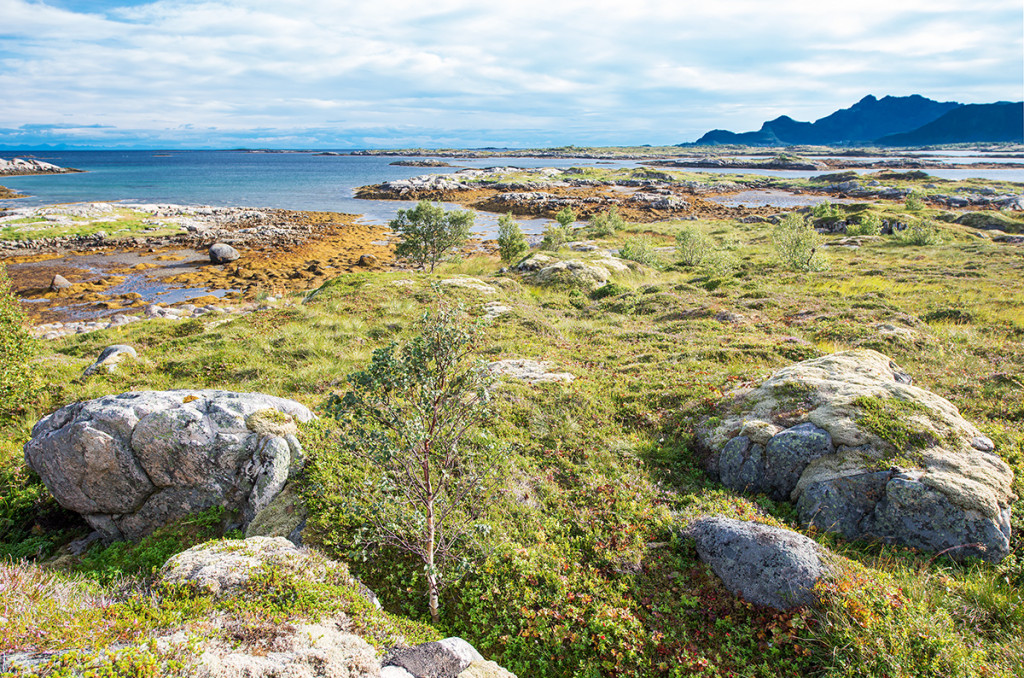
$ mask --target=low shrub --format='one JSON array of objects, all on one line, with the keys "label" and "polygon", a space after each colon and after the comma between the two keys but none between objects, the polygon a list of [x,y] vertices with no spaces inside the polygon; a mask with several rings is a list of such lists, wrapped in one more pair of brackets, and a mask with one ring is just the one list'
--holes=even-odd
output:
[{"label": "low shrub", "polygon": [[617,207],[613,206],[606,212],[600,213],[591,217],[590,224],[587,230],[588,234],[594,237],[607,237],[613,235],[624,227],[625,223],[619,214]]},{"label": "low shrub", "polygon": [[657,260],[651,240],[643,236],[627,239],[620,248],[620,257],[629,260],[649,266],[653,266]]},{"label": "low shrub", "polygon": [[858,221],[847,225],[846,234],[849,236],[876,236],[880,234],[881,230],[881,219],[875,215],[869,214],[860,217]]},{"label": "low shrub", "polygon": [[908,225],[906,229],[894,233],[895,239],[899,244],[909,246],[930,246],[942,244],[942,240],[936,229],[921,222],[913,222]]}]

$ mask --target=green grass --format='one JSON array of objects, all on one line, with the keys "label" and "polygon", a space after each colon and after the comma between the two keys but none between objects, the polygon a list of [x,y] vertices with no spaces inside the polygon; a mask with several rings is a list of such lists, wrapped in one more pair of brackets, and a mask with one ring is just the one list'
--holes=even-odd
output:
[{"label": "green grass", "polygon": [[6,222],[0,226],[0,240],[28,240],[46,238],[95,235],[100,232],[106,233],[108,238],[117,238],[132,237],[144,231],[150,236],[180,234],[185,230],[176,224],[166,223],[160,226],[160,220],[153,220],[149,215],[126,209],[116,209],[109,218],[97,219],[73,217],[70,224],[60,224],[40,218],[28,217]]},{"label": "green grass", "polygon": [[[335,279],[313,295],[289,298],[290,306],[253,313],[215,327],[202,321],[179,333],[164,321],[148,321],[49,342],[36,364],[39,392],[0,428],[0,543],[19,555],[48,555],[83,528],[53,506],[39,480],[24,470],[20,449],[37,417],[68,402],[136,389],[211,387],[285,395],[317,408],[332,394],[345,391],[344,376],[365,366],[375,348],[409,337],[416,319],[434,302],[431,281],[468,273],[498,288],[493,296],[451,287],[444,291],[479,316],[485,301],[499,301],[513,310],[489,323],[481,350],[482,359],[533,358],[579,377],[569,386],[508,384],[500,390],[490,430],[504,482],[497,500],[483,509],[491,531],[469,550],[461,580],[447,591],[440,633],[461,635],[520,676],[820,676],[1013,675],[1021,673],[1022,601],[1021,501],[1016,504],[1011,555],[1001,564],[956,564],[904,549],[811,535],[847,558],[843,575],[830,583],[821,608],[780,613],[751,606],[731,596],[678,533],[679,518],[711,512],[797,527],[792,505],[728,492],[707,479],[694,438],[696,427],[732,389],[758,382],[780,367],[840,348],[865,346],[886,352],[921,385],[949,399],[997,445],[997,450],[1016,471],[1015,493],[1024,495],[1024,272],[1019,248],[975,239],[968,228],[937,220],[926,207],[920,214],[942,232],[940,245],[905,246],[888,237],[866,240],[859,249],[829,248],[831,267],[824,271],[788,271],[775,259],[770,224],[699,223],[715,249],[728,253],[733,263],[721,272],[676,264],[668,254],[657,269],[621,276],[594,294],[557,287],[537,288],[515,275],[500,275],[494,258],[471,258],[442,266],[437,274],[361,273]],[[343,560],[379,595],[392,619],[425,620],[421,565],[391,549],[355,544],[362,518],[366,469],[335,448],[329,423],[319,422],[300,431],[310,464],[300,482],[311,511],[306,541]],[[148,546],[91,552],[72,579],[83,590],[105,590],[103,581],[144,582],[153,564],[186,540],[157,554]],[[212,613],[206,602],[133,603],[141,634]],[[318,615],[312,599],[342,600],[343,596],[293,583],[279,587],[268,573],[273,589],[259,618],[270,619],[296,609]],[[916,431],[895,425],[909,414],[888,403],[863,403],[865,425],[901,449],[914,449]],[[131,343],[143,359],[121,371],[79,382],[80,371],[111,343]],[[684,221],[625,226],[603,242],[616,248],[643,233],[656,246],[672,245]],[[28,616],[25,628],[51,628],[65,617]],[[903,205],[868,206],[856,212],[897,216]],[[80,632],[42,643],[51,648],[84,642]],[[879,333],[882,323],[910,330],[905,336]]]}]

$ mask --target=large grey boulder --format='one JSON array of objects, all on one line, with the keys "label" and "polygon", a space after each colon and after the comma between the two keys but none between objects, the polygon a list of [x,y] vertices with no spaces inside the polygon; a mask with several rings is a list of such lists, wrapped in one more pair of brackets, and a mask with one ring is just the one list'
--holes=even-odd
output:
[{"label": "large grey boulder", "polygon": [[216,264],[222,264],[231,262],[240,258],[240,253],[233,247],[225,243],[216,243],[210,246],[208,253],[211,263]]},{"label": "large grey boulder", "polygon": [[208,390],[177,390],[123,393],[69,405],[39,420],[24,448],[26,462],[41,478],[61,506],[80,513],[94,528],[110,538],[136,540],[167,523],[213,506],[223,506],[237,514],[237,526],[243,527],[275,497],[303,457],[294,422],[308,422],[314,414],[296,401],[261,394]]},{"label": "large grey boulder", "polygon": [[1009,552],[1012,471],[994,452],[994,446],[944,398],[911,384],[912,379],[887,357],[875,351],[859,349],[805,361],[780,370],[757,388],[737,392],[721,409],[721,416],[699,432],[699,441],[709,453],[709,470],[727,486],[741,491],[760,492],[795,502],[802,522],[851,538],[874,538],[931,551],[951,550],[951,557],[974,555],[996,562]]},{"label": "large grey boulder", "polygon": [[739,595],[748,602],[781,610],[813,604],[817,601],[814,585],[830,572],[827,553],[812,540],[793,531],[767,525],[716,516],[698,519],[688,526],[685,534],[695,539],[697,552],[702,561],[708,564],[731,592]]}]

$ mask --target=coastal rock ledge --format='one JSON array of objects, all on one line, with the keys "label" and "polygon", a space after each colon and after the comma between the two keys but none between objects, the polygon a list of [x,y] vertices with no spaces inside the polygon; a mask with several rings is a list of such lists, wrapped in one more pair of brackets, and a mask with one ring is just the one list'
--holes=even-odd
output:
[{"label": "coastal rock ledge", "polygon": [[730,488],[795,502],[801,523],[843,535],[846,539],[868,538],[961,557],[974,556],[997,562],[1009,553],[1012,470],[994,452],[994,443],[963,418],[955,406],[940,396],[911,384],[912,379],[883,354],[861,348],[805,361],[780,370],[757,388],[737,392],[699,432],[699,442],[708,454],[708,470]]},{"label": "coastal rock ledge", "polygon": [[74,173],[81,171],[76,169],[62,167],[49,163],[33,159],[17,158],[9,160],[0,158],[0,176],[30,175],[45,174]]},{"label": "coastal rock ledge", "polygon": [[214,506],[223,506],[235,515],[233,526],[243,528],[281,492],[292,470],[301,463],[302,451],[296,436],[296,422],[307,422],[315,416],[304,406],[291,400],[261,394],[208,390],[175,390],[125,393],[71,404],[39,420],[24,448],[27,465],[38,474],[61,506],[81,514],[89,524],[109,539],[138,540],[164,524]]}]

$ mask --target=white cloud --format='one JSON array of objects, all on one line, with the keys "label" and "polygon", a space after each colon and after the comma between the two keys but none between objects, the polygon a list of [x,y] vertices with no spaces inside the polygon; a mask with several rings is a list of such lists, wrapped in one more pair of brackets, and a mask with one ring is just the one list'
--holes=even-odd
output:
[{"label": "white cloud", "polygon": [[88,2],[62,4],[84,7],[78,12],[26,0],[0,0],[0,91],[5,92],[0,128],[73,119],[79,124],[103,123],[132,130],[218,127],[219,132],[257,128],[326,130],[407,129],[403,138],[416,136],[415,129],[450,130],[451,138],[469,138],[485,132],[529,142],[541,138],[615,143],[672,142],[693,138],[712,126],[747,130],[780,113],[817,118],[868,94],[920,94],[973,101],[1019,98],[1023,75],[1019,2],[977,1],[968,10],[952,0],[868,0],[846,5],[803,0],[709,2],[540,0],[485,4],[460,0],[307,1],[295,4],[268,0],[161,1],[98,11]]}]

